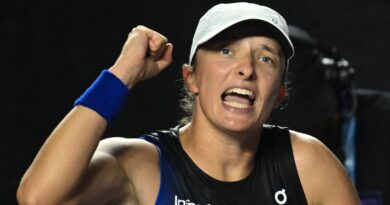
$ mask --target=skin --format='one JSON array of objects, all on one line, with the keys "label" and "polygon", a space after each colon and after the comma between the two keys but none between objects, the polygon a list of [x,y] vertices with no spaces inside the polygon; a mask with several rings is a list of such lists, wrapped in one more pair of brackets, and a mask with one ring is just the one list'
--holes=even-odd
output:
[{"label": "skin", "polygon": [[[194,72],[184,74],[184,78],[188,82],[187,86],[191,92],[198,93],[195,104],[192,124],[182,129],[183,134],[181,140],[184,148],[190,155],[198,166],[208,174],[220,180],[229,181],[237,181],[248,175],[252,167],[254,155],[258,143],[262,125],[268,117],[274,106],[279,92],[283,70],[281,66],[283,62],[279,44],[271,38],[254,36],[241,39],[228,44],[227,46],[211,50],[199,49],[197,55],[197,66]],[[229,88],[239,88],[251,90],[255,93],[255,102],[249,108],[243,109],[232,107],[223,103],[221,96]],[[271,53],[267,48],[274,48]],[[206,148],[213,146],[212,150]]]},{"label": "skin", "polygon": [[[183,66],[183,79],[188,89],[197,94],[192,123],[181,128],[179,139],[184,149],[199,167],[213,178],[225,181],[234,181],[242,179],[250,173],[263,124],[283,94],[281,84],[284,60],[279,44],[271,38],[262,36],[249,36],[228,43],[218,49],[199,49],[197,57],[197,66],[195,70],[187,66]],[[138,139],[110,138],[100,141],[101,136],[107,126],[107,122],[95,112],[83,106],[76,106],[61,122],[50,135],[22,179],[17,192],[17,199],[20,204],[132,204],[153,205],[157,197],[160,181],[158,155],[156,148],[150,143]],[[355,191],[342,166],[324,145],[314,138],[303,134],[291,131],[291,138],[296,166],[309,204],[350,205],[358,204],[358,199]],[[116,62],[109,70],[131,88],[140,82],[157,75],[171,63],[173,47],[164,36],[146,27],[137,26],[130,34]],[[255,94],[255,103],[244,110],[225,105],[220,95],[232,86],[252,90]]]}]

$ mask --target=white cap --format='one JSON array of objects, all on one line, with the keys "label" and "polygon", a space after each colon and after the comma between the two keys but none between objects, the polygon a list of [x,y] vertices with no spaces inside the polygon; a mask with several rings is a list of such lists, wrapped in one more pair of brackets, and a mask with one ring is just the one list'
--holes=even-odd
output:
[{"label": "white cap", "polygon": [[284,18],[277,12],[271,8],[251,3],[241,2],[236,3],[219,4],[208,10],[200,19],[194,35],[189,58],[189,63],[192,64],[193,58],[198,46],[206,42],[224,30],[240,22],[247,20],[257,20],[268,23],[276,32],[275,40],[279,42],[284,52],[287,62],[294,54],[294,48],[289,36],[288,26]]}]

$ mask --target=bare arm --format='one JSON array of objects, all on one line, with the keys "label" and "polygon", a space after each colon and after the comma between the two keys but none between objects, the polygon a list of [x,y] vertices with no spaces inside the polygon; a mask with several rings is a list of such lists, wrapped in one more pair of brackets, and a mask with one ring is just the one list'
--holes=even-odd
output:
[{"label": "bare arm", "polygon": [[[122,189],[129,194],[128,183],[120,183],[129,180],[123,169],[114,156],[104,152],[95,152],[101,137],[107,126],[105,119],[91,109],[81,106],[77,106],[64,118],[47,139],[22,179],[17,192],[17,197],[20,204],[104,204],[118,197],[112,190]],[[115,64],[110,68],[111,72],[130,88],[134,86],[140,81],[147,79],[156,75],[171,63],[172,45],[167,43],[166,38],[156,32],[140,25],[131,32]]]},{"label": "bare arm", "polygon": [[293,145],[294,154],[300,179],[309,205],[356,205],[360,204],[358,196],[355,188],[346,172],[344,167],[331,151],[317,139],[310,136],[295,132],[291,132]]}]

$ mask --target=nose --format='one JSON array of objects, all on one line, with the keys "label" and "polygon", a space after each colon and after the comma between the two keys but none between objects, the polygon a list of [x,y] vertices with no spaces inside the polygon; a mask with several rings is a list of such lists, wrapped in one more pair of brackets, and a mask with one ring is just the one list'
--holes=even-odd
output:
[{"label": "nose", "polygon": [[244,80],[254,80],[256,79],[256,75],[255,70],[252,59],[250,58],[243,58],[242,60],[241,58],[236,68],[236,75],[240,78]]}]

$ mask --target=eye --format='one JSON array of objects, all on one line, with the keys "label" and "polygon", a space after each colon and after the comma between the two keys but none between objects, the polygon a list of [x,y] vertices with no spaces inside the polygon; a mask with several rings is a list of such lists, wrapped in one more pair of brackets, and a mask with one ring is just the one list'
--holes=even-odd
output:
[{"label": "eye", "polygon": [[231,55],[232,53],[232,51],[228,48],[222,48],[220,51],[221,54],[227,56],[227,55]]},{"label": "eye", "polygon": [[269,64],[273,63],[273,60],[269,57],[265,56],[261,56],[258,60]]}]

